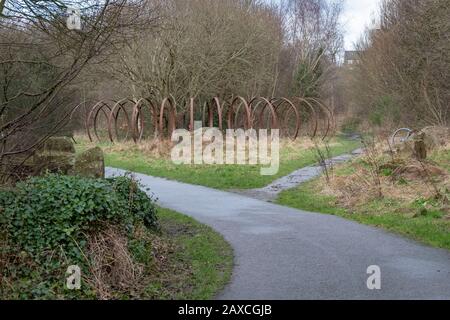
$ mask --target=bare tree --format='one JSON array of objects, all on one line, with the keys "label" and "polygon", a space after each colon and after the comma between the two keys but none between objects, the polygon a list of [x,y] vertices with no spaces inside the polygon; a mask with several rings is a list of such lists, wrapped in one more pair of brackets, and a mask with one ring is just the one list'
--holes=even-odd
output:
[{"label": "bare tree", "polygon": [[284,36],[284,46],[280,58],[280,82],[278,91],[283,95],[292,95],[328,98],[333,99],[337,57],[342,49],[343,39],[339,19],[342,12],[342,1],[306,0],[283,0],[279,8],[283,20]]},{"label": "bare tree", "polygon": [[381,5],[380,27],[375,30],[369,30],[359,44],[359,49],[362,53],[360,62],[353,68],[350,99],[355,106],[359,115],[373,124],[385,127],[404,125],[410,127],[429,125],[448,125],[450,118],[449,106],[450,96],[449,78],[450,58],[449,52],[450,48],[450,24],[449,20],[450,8],[447,0],[416,0],[412,1],[386,0]]},{"label": "bare tree", "polygon": [[146,5],[159,7],[162,19],[159,31],[150,34],[142,33],[122,51],[116,62],[107,65],[107,74],[111,75],[132,90],[135,96],[144,96],[160,99],[172,94],[183,107],[183,98],[194,97],[199,100],[206,100],[217,95],[223,98],[236,94],[251,97],[255,95],[306,95],[315,90],[312,95],[317,96],[331,91],[329,81],[333,75],[336,56],[342,45],[342,38],[338,22],[342,7],[340,1],[330,3],[322,0],[283,1],[279,4],[269,5],[264,1],[226,0],[222,1],[202,0],[149,0]]},{"label": "bare tree", "polygon": [[[0,21],[0,164],[4,175],[9,175],[23,163],[11,161],[21,154],[27,154],[42,143],[61,128],[71,109],[61,105],[64,101],[62,94],[87,65],[97,61],[113,50],[115,46],[122,42],[134,26],[139,14],[138,1],[116,0],[75,0],[65,1],[53,0],[49,1],[19,0],[17,1],[1,1],[2,16]],[[67,27],[66,12],[68,6],[81,9],[82,30],[71,30]]]},{"label": "bare tree", "polygon": [[270,91],[273,87],[275,70],[281,39],[275,14],[266,6],[254,1],[228,0],[222,1],[200,0],[170,0],[166,1],[148,1],[147,5],[158,6],[163,21],[158,31],[150,34],[144,32],[126,47],[117,58],[116,62],[107,66],[108,71],[120,81],[127,83],[137,96],[143,96],[161,99],[170,95],[174,96],[179,102],[188,97],[193,97],[200,100],[218,95],[224,97],[231,94],[239,94],[251,96],[257,93]]}]

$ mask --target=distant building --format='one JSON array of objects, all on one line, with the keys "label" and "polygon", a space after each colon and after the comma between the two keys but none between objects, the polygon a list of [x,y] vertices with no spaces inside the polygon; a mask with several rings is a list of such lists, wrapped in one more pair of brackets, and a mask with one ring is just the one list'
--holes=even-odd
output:
[{"label": "distant building", "polygon": [[344,64],[347,65],[352,65],[356,63],[360,60],[360,51],[346,51],[345,53],[344,60]]}]

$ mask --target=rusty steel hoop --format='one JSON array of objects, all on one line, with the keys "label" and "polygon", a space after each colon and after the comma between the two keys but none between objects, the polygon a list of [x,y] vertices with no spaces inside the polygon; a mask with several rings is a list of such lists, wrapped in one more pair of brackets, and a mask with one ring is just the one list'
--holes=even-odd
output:
[{"label": "rusty steel hoop", "polygon": [[[206,105],[208,117],[208,125],[211,129],[214,125],[214,111],[215,109],[218,117],[218,126],[219,130],[223,130],[222,115],[222,106],[218,97],[216,97],[211,100],[211,102]],[[215,105],[215,108],[212,106]]]},{"label": "rusty steel hoop", "polygon": [[288,132],[288,134],[294,142],[297,138],[300,130],[301,124],[301,118],[299,112],[297,108],[293,103],[293,102],[288,99],[284,97],[282,98],[273,98],[271,99],[272,103],[274,106],[277,113],[279,120],[282,114],[283,118],[286,122],[286,119],[289,115],[288,111],[282,112],[281,108],[284,104],[288,106],[288,110],[293,110],[295,115],[295,130],[293,134],[294,135],[290,135],[288,130],[287,126],[281,126],[284,130]]},{"label": "rusty steel hoop", "polygon": [[189,111],[189,123],[188,130],[192,132],[195,130],[195,115],[194,111],[195,107],[194,104],[195,102],[194,98],[190,98]]},{"label": "rusty steel hoop", "polygon": [[117,101],[109,100],[101,100],[94,105],[88,115],[86,122],[87,126],[86,127],[86,132],[90,141],[93,142],[93,139],[90,130],[91,125],[91,121],[92,121],[92,125],[94,129],[94,134],[98,141],[102,141],[101,140],[98,134],[97,127],[97,122],[100,111],[102,111],[105,116],[108,120],[109,116],[109,113],[103,109],[106,107],[111,113],[111,109],[110,106],[105,102],[109,101],[114,103]]},{"label": "rusty steel hoop", "polygon": [[126,112],[125,105],[128,103],[133,103],[134,105],[134,101],[128,98],[124,98],[124,99],[118,101],[113,107],[110,112],[108,119],[108,131],[109,137],[111,142],[114,142],[114,137],[112,129],[112,125],[114,122],[114,133],[117,140],[119,140],[118,120],[119,118],[120,110],[124,113],[127,123],[127,129],[125,137],[124,141],[125,139],[126,141],[128,137],[132,126],[130,122],[130,118],[127,111]]},{"label": "rusty steel hoop", "polygon": [[[279,124],[278,117],[276,113],[275,108],[271,102],[267,99],[263,97],[254,97],[248,104],[251,110],[252,116],[257,117],[258,121],[258,126],[256,129],[279,129]],[[267,106],[269,109],[269,114],[271,117],[271,123],[270,128],[268,126],[264,128],[262,126],[264,119],[263,119]],[[263,105],[258,114],[257,112],[258,108],[262,103]],[[254,103],[256,102],[258,103],[255,106]],[[251,119],[254,121],[254,118]]]},{"label": "rusty steel hoop", "polygon": [[[176,131],[176,121],[177,117],[176,115],[176,111],[173,99],[170,97],[166,97],[168,98],[164,98],[161,104],[159,119],[159,133],[161,137],[161,139],[164,133],[164,112],[166,109],[168,114],[167,117],[167,122],[168,122],[167,126],[168,136],[170,137],[172,134],[175,129]],[[168,103],[169,105],[169,109],[165,108]]]},{"label": "rusty steel hoop", "polygon": [[236,96],[232,101],[228,108],[227,113],[227,125],[228,129],[238,129],[237,122],[237,115],[239,111],[235,109],[237,103],[243,104],[245,109],[246,120],[244,123],[244,129],[249,129],[253,127],[253,125],[251,115],[251,111],[246,99],[240,96]]},{"label": "rusty steel hoop", "polygon": [[316,111],[312,104],[307,100],[305,98],[299,97],[292,98],[300,102],[298,109],[297,107],[298,112],[299,110],[302,105],[306,105],[312,116],[313,117],[312,122],[312,132],[309,133],[310,138],[315,138],[317,134],[319,124],[318,121],[318,116]]},{"label": "rusty steel hoop", "polygon": [[132,118],[131,122],[132,128],[131,127],[133,142],[137,143],[141,141],[144,135],[145,125],[145,121],[144,114],[142,111],[142,107],[144,107],[144,104],[148,104],[149,109],[150,113],[150,118],[152,119],[153,125],[155,129],[155,138],[158,134],[158,124],[157,109],[150,99],[146,98],[140,98],[135,104],[133,108]]},{"label": "rusty steel hoop", "polygon": [[[72,109],[69,116],[69,120],[67,121],[71,122],[72,121],[74,116],[78,111],[79,108],[84,105],[86,108],[86,104],[92,102],[94,102],[94,100],[90,99],[89,100],[81,102]],[[87,128],[88,124],[87,125],[88,113],[89,115],[88,109],[83,111],[85,111],[85,114],[83,118],[83,122],[85,129]],[[73,138],[74,140],[75,142],[75,138]]]},{"label": "rusty steel hoop", "polygon": [[317,105],[318,105],[321,110],[325,112],[325,116],[324,120],[325,124],[325,131],[322,137],[322,140],[325,140],[327,138],[329,134],[335,130],[334,125],[334,116],[330,108],[327,106],[322,102],[317,99],[313,98],[307,98],[308,100],[313,102]]},{"label": "rusty steel hoop", "polygon": [[[200,106],[196,106],[194,98],[191,98],[181,113],[177,115],[177,106],[173,97],[164,98],[159,106],[152,100],[148,98],[133,99],[127,98],[119,100],[101,100],[91,106],[84,123],[87,135],[92,143],[94,137],[100,141],[99,128],[99,117],[102,113],[107,119],[108,138],[113,143],[120,139],[118,130],[123,130],[119,125],[119,116],[124,116],[126,132],[123,139],[132,139],[136,144],[144,140],[146,126],[154,127],[154,139],[164,139],[171,136],[175,129],[187,127],[188,130],[194,130],[194,125],[196,110],[202,109],[202,118],[205,126],[213,127],[217,120],[219,129],[224,131],[225,121],[227,129],[279,129],[282,134],[293,140],[297,139],[304,123],[308,125],[307,133],[312,139],[320,133],[321,138],[324,139],[335,131],[336,124],[333,112],[325,103],[318,99],[298,97],[288,98],[268,98],[260,96],[254,97],[248,101],[243,96],[234,96],[226,103],[215,97]],[[78,110],[87,102],[82,102],[73,109]],[[94,136],[91,130],[93,126]]]}]

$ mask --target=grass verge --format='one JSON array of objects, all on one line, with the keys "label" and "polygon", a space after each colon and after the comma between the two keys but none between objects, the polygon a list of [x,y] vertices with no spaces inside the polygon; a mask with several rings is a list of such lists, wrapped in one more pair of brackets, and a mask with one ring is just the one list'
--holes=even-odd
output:
[{"label": "grass verge", "polygon": [[233,265],[233,254],[232,249],[222,236],[210,228],[186,216],[167,209],[159,208],[159,219],[161,226],[161,235],[159,240],[171,243],[175,249],[168,254],[167,261],[172,267],[162,271],[152,279],[146,290],[147,297],[161,299],[178,299],[197,300],[212,299],[229,281]]},{"label": "grass verge", "polygon": [[[317,152],[310,141],[296,142],[282,141],[280,155],[280,170],[275,176],[261,176],[260,171],[261,166],[245,165],[174,165],[168,156],[158,156],[144,151],[139,146],[131,144],[124,145],[98,144],[105,150],[105,161],[107,166],[118,168],[159,177],[163,177],[187,183],[205,186],[218,189],[248,189],[264,187],[280,177],[287,175],[298,169],[318,162],[317,157]],[[331,156],[339,155],[353,150],[360,147],[360,141],[351,140],[341,137],[336,137],[331,140],[329,144]],[[85,138],[77,138],[78,144],[77,149],[82,150],[94,145],[87,142]]]},{"label": "grass verge", "polygon": [[[277,200],[278,204],[313,212],[317,212],[339,216],[365,224],[383,228],[429,245],[450,250],[450,220],[444,211],[434,204],[434,199],[423,199],[418,195],[416,199],[412,201],[399,200],[387,195],[379,199],[372,199],[349,208],[341,205],[336,196],[330,195],[324,192],[323,178],[319,178],[304,184],[297,188],[282,192]],[[340,168],[336,174],[346,176],[353,171],[352,165],[348,164]]]},{"label": "grass verge", "polygon": [[[159,208],[158,213],[160,227],[158,231],[152,231],[145,228],[139,228],[123,247],[110,247],[112,243],[122,240],[116,235],[101,242],[94,252],[85,253],[91,258],[91,267],[98,267],[102,257],[110,259],[99,268],[83,271],[82,275],[81,290],[67,290],[65,269],[72,263],[57,262],[50,274],[47,266],[30,260],[23,251],[18,255],[8,253],[8,240],[0,234],[0,299],[5,300],[33,299],[46,300],[72,300],[115,299],[113,300],[148,299],[163,300],[182,299],[192,300],[212,299],[230,279],[233,265],[233,254],[230,245],[215,231],[191,218],[167,209]],[[133,273],[137,269],[141,270],[139,277],[135,283],[120,283],[125,288],[121,288],[115,278],[120,275],[124,281],[131,281],[129,273]],[[119,252],[130,252],[127,260],[128,264],[122,265]],[[118,254],[112,261],[111,250]],[[96,270],[95,276],[91,271]]]}]

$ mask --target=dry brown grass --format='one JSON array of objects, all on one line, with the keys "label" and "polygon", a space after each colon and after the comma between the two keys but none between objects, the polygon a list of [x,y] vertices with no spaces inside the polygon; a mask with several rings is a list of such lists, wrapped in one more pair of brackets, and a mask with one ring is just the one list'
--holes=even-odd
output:
[{"label": "dry brown grass", "polygon": [[172,146],[172,142],[168,140],[161,141],[156,139],[152,139],[150,140],[144,140],[137,144],[132,141],[120,142],[114,144],[103,149],[105,152],[118,153],[124,152],[132,150],[134,151],[138,151],[149,157],[154,158],[162,158],[169,159]]},{"label": "dry brown grass", "polygon": [[87,280],[95,290],[98,298],[104,300],[116,297],[118,293],[122,293],[139,292],[142,288],[142,279],[144,266],[135,262],[128,249],[128,241],[126,235],[116,227],[110,225],[103,227],[101,232],[89,236],[87,254],[89,258],[91,274]]},{"label": "dry brown grass", "polygon": [[[143,296],[159,299],[164,298],[170,298],[186,292],[191,289],[182,285],[192,272],[190,265],[174,257],[182,248],[178,247],[174,240],[165,234],[166,230],[161,233],[150,233],[143,227],[139,227],[134,231],[133,238],[145,245],[145,262],[140,263],[130,252],[128,239],[124,232],[111,225],[105,225],[99,233],[88,236],[88,247],[86,255],[89,262],[90,274],[85,280],[95,291],[98,299],[106,300],[119,299],[122,295],[138,299]],[[160,285],[164,290],[155,294],[147,290],[150,283]]]},{"label": "dry brown grass", "polygon": [[[144,140],[136,144],[132,141],[115,142],[114,144],[106,144],[101,146],[105,153],[125,153],[130,151],[135,152],[139,152],[149,158],[156,159],[170,159],[173,143],[169,140],[165,140],[161,141],[157,139],[150,139],[148,140]],[[309,137],[303,136],[298,138],[294,141],[288,138],[280,138],[280,150],[286,151],[282,153],[289,159],[298,157],[298,150],[304,150],[313,149],[315,146],[315,142]],[[94,142],[90,143],[86,135],[76,135],[75,140],[90,148],[98,145]],[[339,144],[332,140],[327,144],[331,147],[338,145]],[[204,148],[208,143],[204,142]],[[320,141],[320,145],[324,142]],[[225,145],[224,147],[224,153],[225,151]]]},{"label": "dry brown grass", "polygon": [[[396,200],[400,202],[410,204],[419,199],[437,199],[442,204],[441,208],[444,212],[448,211],[448,190],[450,190],[450,173],[441,167],[442,163],[437,163],[431,160],[420,161],[396,154],[390,154],[386,143],[380,141],[370,146],[365,155],[349,164],[344,165],[347,171],[351,168],[352,173],[338,174],[332,175],[328,182],[324,177],[320,178],[319,184],[322,194],[336,197],[338,204],[349,209],[354,209],[376,199],[383,198]],[[450,152],[449,143],[445,146],[439,148],[434,152]]]}]

